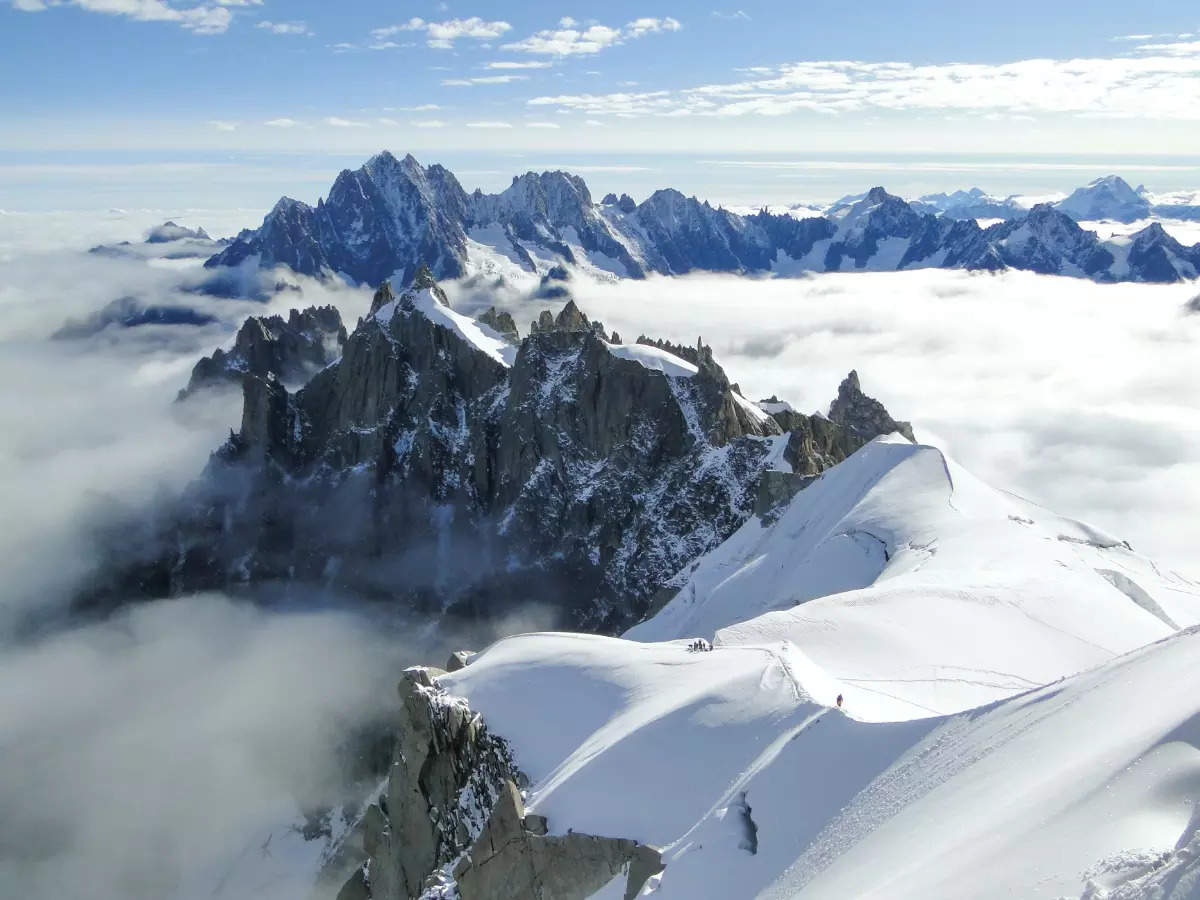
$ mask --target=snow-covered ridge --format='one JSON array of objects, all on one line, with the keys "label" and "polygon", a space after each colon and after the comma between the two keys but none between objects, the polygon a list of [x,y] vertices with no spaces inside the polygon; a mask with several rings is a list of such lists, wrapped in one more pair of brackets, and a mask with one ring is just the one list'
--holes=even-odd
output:
[{"label": "snow-covered ridge", "polygon": [[[308,275],[340,276],[374,285],[394,276],[405,283],[424,261],[438,278],[523,273],[537,277],[563,265],[601,279],[704,271],[798,273],[840,271],[890,271],[913,268],[1020,269],[1107,281],[1177,281],[1191,278],[1200,264],[1200,249],[1176,244],[1169,236],[1156,238],[1170,253],[1152,247],[1147,255],[1120,260],[1097,234],[1066,227],[1081,219],[1141,220],[1156,212],[1143,195],[1115,176],[1096,181],[1053,206],[1026,208],[1024,199],[991,197],[976,189],[909,202],[878,187],[843,200],[818,215],[762,210],[743,215],[667,188],[636,204],[629,198],[596,204],[582,179],[566,172],[525,173],[501,194],[466,193],[448,170],[383,152],[356,171],[342,171],[326,199],[313,207],[291,200],[281,201],[256,231],[247,231],[205,264],[211,268],[254,262],[267,269],[282,263]],[[1048,212],[1061,221],[1050,239],[1006,244],[1010,231]],[[1179,218],[1200,217],[1200,212],[1177,204],[1161,214]]]},{"label": "snow-covered ridge", "polygon": [[691,377],[697,374],[698,367],[687,361],[658,347],[642,344],[610,344],[606,346],[613,355],[637,362],[646,368],[659,371],[673,377]]},{"label": "snow-covered ridge", "polygon": [[[560,633],[523,635],[500,641],[439,682],[511,739],[516,761],[531,780],[527,806],[548,820],[551,831],[629,836],[662,848],[666,868],[641,894],[658,898],[1073,897],[1185,897],[1151,892],[1159,885],[1200,883],[1200,871],[1188,848],[1194,843],[1200,744],[1192,724],[1199,712],[1200,587],[1159,570],[1112,537],[982,484],[934,448],[881,437],[815,481],[769,524],[756,519],[684,573],[680,594],[661,612],[620,639]],[[696,636],[714,637],[712,650],[694,650]],[[619,886],[597,896],[620,897]]]},{"label": "snow-covered ridge", "polygon": [[386,328],[399,306],[408,305],[434,323],[450,331],[470,345],[506,367],[511,367],[516,358],[517,348],[489,326],[453,310],[438,298],[430,288],[423,288],[403,295],[383,305],[372,314],[374,320]]}]

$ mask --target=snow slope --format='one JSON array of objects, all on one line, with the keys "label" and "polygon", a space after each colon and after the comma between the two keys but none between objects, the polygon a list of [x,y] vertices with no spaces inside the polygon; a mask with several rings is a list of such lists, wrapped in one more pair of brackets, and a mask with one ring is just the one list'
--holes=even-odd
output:
[{"label": "snow slope", "polygon": [[695,365],[660,348],[645,344],[616,344],[607,346],[608,351],[616,356],[635,361],[646,368],[663,372],[668,375],[676,377],[692,377],[699,371]]},{"label": "snow slope", "polygon": [[[1200,816],[1200,628],[1177,629],[1200,622],[1200,589],[1178,577],[1163,575],[1117,540],[981,484],[935,449],[892,438],[880,438],[806,488],[770,524],[754,520],[684,574],[681,595],[623,639],[567,634],[531,634],[502,640],[441,681],[512,742],[518,764],[530,776],[529,806],[549,818],[550,828],[633,838],[665,848],[666,871],[645,889],[654,898],[938,898],[1063,897],[1194,898],[1200,871],[1191,850]],[[712,652],[691,652],[692,637],[714,636]],[[598,896],[621,896],[616,882]]]},{"label": "snow slope", "polygon": [[382,306],[373,314],[376,321],[386,327],[397,310],[397,304],[406,298],[410,299],[414,308],[436,324],[448,330],[506,367],[511,367],[516,358],[517,348],[489,326],[455,311],[440,301],[430,289],[426,288],[400,297]]},{"label": "snow slope", "polygon": [[681,591],[656,617],[629,630],[627,637],[638,640],[667,640],[701,635],[722,644],[777,644],[797,649],[846,687],[846,693],[879,692],[864,715],[889,719],[960,711],[1098,664],[1200,620],[1200,587],[1158,571],[1119,541],[982,484],[934,448],[911,444],[897,436],[878,439],[802,491],[773,524],[752,518],[724,544],[676,577]]}]

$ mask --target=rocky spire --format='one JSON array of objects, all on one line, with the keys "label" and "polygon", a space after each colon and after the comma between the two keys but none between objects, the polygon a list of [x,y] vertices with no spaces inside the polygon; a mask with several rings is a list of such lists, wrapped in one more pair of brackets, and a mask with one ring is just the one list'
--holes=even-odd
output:
[{"label": "rocky spire", "polygon": [[370,314],[374,314],[382,307],[394,300],[394,296],[390,281],[384,281],[379,287],[374,294],[370,308]]},{"label": "rocky spire", "polygon": [[532,322],[530,332],[532,334],[551,331],[574,332],[594,330],[602,331],[602,327],[597,328],[579,308],[572,298],[566,304],[556,318],[550,311],[545,310],[540,313],[538,319]]},{"label": "rocky spire", "polygon": [[520,343],[520,336],[516,323],[511,314],[506,311],[500,311],[494,305],[477,317],[478,321],[488,326],[514,344]]},{"label": "rocky spire", "polygon": [[852,432],[868,440],[880,435],[899,432],[911,441],[915,441],[910,423],[894,420],[879,401],[864,394],[856,371],[852,370],[839,386],[838,395],[830,406],[828,418]]},{"label": "rocky spire", "polygon": [[413,277],[407,293],[413,293],[428,289],[439,303],[448,307],[450,306],[449,300],[443,289],[439,286],[427,264],[421,263]]}]

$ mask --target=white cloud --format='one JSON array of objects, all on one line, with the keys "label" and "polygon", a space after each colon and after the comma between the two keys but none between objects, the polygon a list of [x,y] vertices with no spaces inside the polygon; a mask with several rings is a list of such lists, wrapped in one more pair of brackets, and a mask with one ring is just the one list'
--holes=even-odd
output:
[{"label": "white cloud", "polygon": [[1001,64],[964,63],[920,65],[904,62],[806,61],[747,70],[754,78],[669,92],[590,94],[533,98],[530,104],[558,106],[594,114],[691,116],[778,116],[803,111],[830,114],[881,111],[1018,115],[1073,114],[1078,116],[1200,120],[1200,42],[1181,42],[1141,45],[1134,54],[1122,57],[1062,60],[1034,59]]},{"label": "white cloud", "polygon": [[489,21],[474,16],[466,19],[453,19],[441,22],[431,22],[415,16],[405,23],[378,28],[371,31],[371,36],[377,43],[402,32],[425,32],[427,46],[438,49],[451,49],[457,39],[467,38],[484,41],[498,38],[511,29],[512,25],[503,21]]},{"label": "white cloud", "polygon": [[219,131],[228,132],[232,132],[236,130],[238,126],[237,122],[217,120],[212,120],[207,124]]},{"label": "white cloud", "polygon": [[471,86],[477,84],[503,84],[517,81],[528,80],[529,76],[513,74],[505,75],[479,76],[467,78],[445,79],[441,81],[442,86]]},{"label": "white cloud", "polygon": [[408,107],[398,107],[399,111],[414,112],[434,111],[442,108],[439,104],[429,103]]},{"label": "white cloud", "polygon": [[714,10],[711,14],[715,18],[726,20],[736,20],[749,21],[752,19],[744,10],[738,9],[730,12],[726,12]]},{"label": "white cloud", "polygon": [[413,127],[427,129],[433,129],[446,127],[447,123],[440,120],[415,120],[410,122]]},{"label": "white cloud", "polygon": [[538,129],[559,129],[561,125],[551,122],[535,121],[526,123],[526,127]]},{"label": "white cloud", "polygon": [[164,0],[13,0],[13,9],[28,12],[40,12],[52,7],[71,6],[90,12],[127,17],[136,21],[172,22],[198,34],[217,34],[226,32],[232,20],[232,14],[226,6],[247,5],[236,1],[223,3],[215,0],[215,5],[203,4],[182,8],[174,6]]},{"label": "white cloud", "polygon": [[504,70],[521,69],[541,69],[550,67],[552,63],[544,61],[494,61],[488,63],[486,67],[490,69],[500,69]]},{"label": "white cloud", "polygon": [[279,128],[294,128],[303,125],[300,121],[285,117],[268,120],[263,124],[267,126]]},{"label": "white cloud", "polygon": [[678,20],[670,17],[661,18],[643,17],[634,20],[619,28],[596,24],[581,29],[576,21],[565,19],[560,22],[560,28],[540,31],[520,41],[503,45],[504,49],[534,54],[560,57],[595,54],[609,47],[650,34],[680,30],[682,26]]},{"label": "white cloud", "polygon": [[256,24],[255,28],[266,30],[277,35],[302,36],[313,36],[312,32],[304,21],[278,22],[263,20]]},{"label": "white cloud", "polygon": [[480,129],[509,129],[513,127],[510,123],[501,121],[478,121],[476,122],[470,122],[466,123],[466,127]]},{"label": "white cloud", "polygon": [[584,122],[585,126],[598,127],[604,127],[604,122],[597,120],[593,119],[589,119]]},{"label": "white cloud", "polygon": [[324,118],[325,125],[338,128],[364,128],[369,127],[366,122],[356,121],[334,116]]},{"label": "white cloud", "polygon": [[607,284],[578,280],[571,291],[583,311],[623,334],[643,333],[691,344],[702,334],[729,375],[754,399],[776,394],[803,411],[826,409],[846,371],[857,367],[866,392],[881,399],[895,417],[913,420],[919,438],[938,441],[975,476],[1116,534],[1166,566],[1181,566],[1185,575],[1199,576],[1195,546],[1200,510],[1200,435],[1194,411],[1200,407],[1200,316],[1183,316],[1180,309],[1196,286],[1096,285],[1086,280],[1010,272],[996,276],[930,269],[922,272],[833,274],[804,279],[748,279],[734,275],[661,277]]}]

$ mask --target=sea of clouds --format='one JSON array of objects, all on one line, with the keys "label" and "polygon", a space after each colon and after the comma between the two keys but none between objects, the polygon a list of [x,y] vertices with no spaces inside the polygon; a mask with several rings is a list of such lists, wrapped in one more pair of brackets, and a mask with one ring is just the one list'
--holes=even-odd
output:
[{"label": "sea of clouds", "polygon": [[[197,358],[228,342],[245,316],[333,302],[350,328],[369,305],[370,291],[291,278],[296,287],[263,302],[218,299],[185,292],[201,262],[88,254],[90,245],[139,238],[169,215],[219,237],[254,221],[246,211],[116,210],[101,214],[0,213],[0,508],[4,590],[0,596],[0,897],[126,897],[237,896],[239,859],[266,860],[275,844],[262,845],[301,810],[337,800],[346,763],[345,735],[389,716],[396,672],[404,662],[430,661],[422,641],[325,596],[270,610],[211,594],[127,609],[107,621],[65,626],[62,618],[71,592],[95,566],[92,529],[112,514],[146,510],[185,487],[241,416],[237,393],[220,393],[180,406],[172,402]],[[1101,286],[1075,279],[932,271],[779,279],[708,275],[613,282],[576,279],[571,288],[583,310],[631,340],[641,333],[690,343],[701,336],[750,398],[776,395],[804,411],[825,409],[848,370],[857,368],[866,391],[986,481],[1115,533],[1167,567],[1200,577],[1194,549],[1200,536],[1200,318],[1183,311],[1196,286]],[[112,327],[81,341],[50,340],[54,330],[123,296],[197,308],[217,318],[208,326]],[[520,287],[485,295],[475,286],[449,286],[463,306],[495,301],[512,309],[523,332],[546,302],[527,299]],[[256,896],[285,896],[295,888],[282,880],[261,885]]]}]

